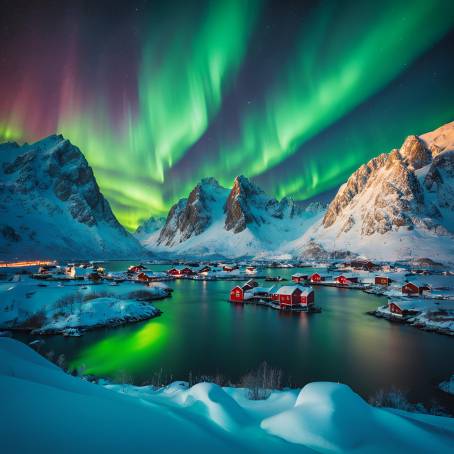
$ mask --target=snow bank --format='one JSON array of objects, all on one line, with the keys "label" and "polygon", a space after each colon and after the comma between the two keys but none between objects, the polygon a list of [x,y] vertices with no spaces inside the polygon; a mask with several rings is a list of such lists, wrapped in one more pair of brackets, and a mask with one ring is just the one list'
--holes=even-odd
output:
[{"label": "snow bank", "polygon": [[323,452],[397,452],[401,451],[451,453],[454,434],[454,419],[375,408],[368,405],[347,386],[333,383],[313,383],[308,385],[297,395],[296,390],[274,391],[266,401],[250,401],[246,399],[246,389],[222,388],[214,384],[200,383],[190,388],[182,381],[158,390],[148,387],[137,387],[130,385],[97,385],[68,375],[26,346],[12,339],[0,337],[0,438],[2,442],[2,452],[75,452],[130,452],[136,450],[159,452],[258,452],[262,453]]},{"label": "snow bank", "polygon": [[61,333],[73,334],[75,329],[80,330],[84,330],[100,326],[124,324],[123,323],[148,319],[159,315],[160,311],[152,305],[132,300],[123,300],[113,297],[102,297],[85,302],[78,307],[70,313],[55,317],[51,320],[46,322],[40,329],[35,331],[40,334]]},{"label": "snow bank", "polygon": [[[160,311],[147,301],[143,301],[144,296],[149,296],[149,300],[167,297],[169,293],[165,288],[158,285],[150,287],[139,286],[134,283],[127,282],[114,286],[105,283],[92,285],[77,281],[62,285],[57,282],[46,282],[45,284],[25,276],[20,282],[10,283],[0,283],[0,326],[7,329],[19,326],[24,326],[31,329],[35,328],[44,333],[64,332],[68,334],[79,334],[75,329],[87,329],[105,325],[115,325],[137,320],[142,320],[159,315]],[[31,322],[32,317],[36,319]]]}]

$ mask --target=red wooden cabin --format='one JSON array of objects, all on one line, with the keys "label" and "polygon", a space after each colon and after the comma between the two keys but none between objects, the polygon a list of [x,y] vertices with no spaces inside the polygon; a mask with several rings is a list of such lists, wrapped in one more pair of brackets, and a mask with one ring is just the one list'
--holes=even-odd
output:
[{"label": "red wooden cabin", "polygon": [[278,300],[281,307],[290,307],[298,305],[301,303],[301,297],[303,290],[300,286],[282,286],[274,295],[278,296]]},{"label": "red wooden cabin", "polygon": [[135,273],[139,273],[145,269],[147,269],[142,265],[133,265],[135,266],[131,266],[128,268],[128,272]]},{"label": "red wooden cabin", "polygon": [[375,276],[375,285],[379,285],[388,286],[390,285],[392,281],[393,280],[386,276]]},{"label": "red wooden cabin", "polygon": [[418,286],[412,283],[413,282],[408,282],[403,285],[401,290],[403,295],[404,294],[405,294],[409,296],[416,295],[422,295],[424,291],[431,289],[426,285]]},{"label": "red wooden cabin", "polygon": [[325,279],[325,277],[320,275],[319,273],[313,273],[309,278],[310,281],[314,283],[324,281]]},{"label": "red wooden cabin", "polygon": [[314,300],[315,300],[314,296],[314,292],[312,288],[310,287],[305,287],[300,297],[300,304],[302,305],[309,306],[314,304]]},{"label": "red wooden cabin", "polygon": [[356,283],[358,282],[358,278],[356,277],[348,277],[341,275],[335,278],[335,281],[339,284],[344,285],[348,285],[352,283]]},{"label": "red wooden cabin", "polygon": [[230,301],[235,302],[243,302],[244,300],[244,289],[240,286],[235,286],[230,292]]},{"label": "red wooden cabin", "polygon": [[308,276],[300,273],[296,273],[291,276],[291,280],[296,283],[300,283],[306,281],[308,278]]},{"label": "red wooden cabin", "polygon": [[394,315],[400,316],[404,315],[404,310],[395,302],[389,302],[388,305],[389,311]]},{"label": "red wooden cabin", "polygon": [[235,302],[243,302],[244,300],[244,293],[258,286],[257,282],[251,279],[241,286],[237,286],[233,288],[230,292],[230,301]]}]

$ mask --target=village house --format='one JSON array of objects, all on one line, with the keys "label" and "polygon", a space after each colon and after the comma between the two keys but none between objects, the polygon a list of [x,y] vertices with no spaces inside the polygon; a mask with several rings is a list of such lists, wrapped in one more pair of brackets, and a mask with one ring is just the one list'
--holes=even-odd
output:
[{"label": "village house", "polygon": [[280,308],[290,308],[296,306],[303,305],[307,306],[313,304],[314,300],[314,293],[312,287],[304,287],[297,285],[295,286],[284,286],[278,289],[276,293],[273,294],[273,299],[279,302]]},{"label": "village house", "polygon": [[305,275],[300,273],[296,273],[291,276],[291,280],[296,283],[300,283],[305,281],[308,279],[308,275]]},{"label": "village house", "polygon": [[375,276],[375,280],[374,281],[375,285],[389,286],[393,280],[386,276]]},{"label": "village house", "polygon": [[312,288],[313,287],[304,287],[302,293],[300,297],[300,304],[304,306],[310,306],[314,304],[314,300],[315,300],[314,296],[314,292]]},{"label": "village house", "polygon": [[335,277],[335,282],[341,285],[349,285],[352,283],[358,283],[358,277],[355,277],[351,276],[347,277],[343,275],[342,275]]},{"label": "village house", "polygon": [[422,295],[427,292],[430,291],[430,287],[427,285],[423,285],[419,286],[411,282],[407,282],[401,287],[402,294],[404,294],[408,296],[411,296]]},{"label": "village house", "polygon": [[316,283],[320,282],[325,281],[325,277],[321,275],[318,273],[313,273],[309,278],[310,282],[312,283]]},{"label": "village house", "polygon": [[196,274],[192,269],[188,267],[183,267],[185,268],[172,268],[168,270],[167,269],[167,274],[168,274],[177,278],[188,276],[192,276]]},{"label": "village house", "polygon": [[389,303],[388,301],[388,308],[391,314],[392,315],[399,318],[410,315],[414,315],[418,313],[418,311],[410,309],[405,308],[405,302],[394,301],[390,301]]},{"label": "village house", "polygon": [[396,302],[389,302],[388,304],[388,308],[391,314],[395,316],[402,317],[403,315],[407,315],[405,313],[405,310],[401,307],[400,303]]},{"label": "village house", "polygon": [[133,265],[135,266],[130,266],[128,269],[128,273],[139,273],[144,270],[146,269],[146,267],[142,265]]},{"label": "village house", "polygon": [[245,292],[249,291],[254,288],[258,287],[258,283],[256,281],[250,280],[241,286],[235,286],[230,292],[230,301],[233,302],[244,302],[245,296]]}]

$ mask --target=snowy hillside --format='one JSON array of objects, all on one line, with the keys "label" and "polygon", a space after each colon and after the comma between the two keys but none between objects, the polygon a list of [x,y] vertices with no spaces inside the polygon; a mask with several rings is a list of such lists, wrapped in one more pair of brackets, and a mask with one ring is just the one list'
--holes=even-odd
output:
[{"label": "snowy hillside", "polygon": [[119,223],[113,214],[109,204],[100,192],[92,171],[80,150],[60,135],[54,135],[33,144],[20,146],[15,143],[0,144],[0,259],[5,260],[16,258],[30,259],[35,258],[117,258],[143,255],[143,248]]},{"label": "snowy hillside", "polygon": [[214,178],[203,179],[191,192],[187,199],[182,199],[171,208],[165,224],[159,234],[153,233],[141,241],[145,247],[155,252],[176,254],[180,255],[236,257],[256,255],[277,255],[285,244],[296,239],[310,226],[324,215],[324,208],[319,204],[312,204],[304,208],[298,203],[289,198],[285,198],[279,202],[265,193],[243,176],[236,178],[231,190],[221,187]]},{"label": "snowy hillside", "polygon": [[139,241],[143,239],[147,238],[151,235],[161,230],[165,223],[166,219],[165,217],[155,217],[153,216],[138,226],[134,233],[134,237],[138,239]]},{"label": "snowy hillside", "polygon": [[419,136],[409,136],[399,150],[395,149],[388,154],[382,154],[360,167],[339,190],[336,196],[330,204],[324,217],[291,246],[299,254],[303,255],[311,239],[327,250],[346,250],[378,259],[399,259],[415,257],[428,257],[437,261],[454,262],[454,121],[432,132]]},{"label": "snowy hillside", "polygon": [[274,391],[266,400],[254,401],[248,399],[246,390],[238,388],[222,388],[212,383],[199,383],[190,388],[184,382],[176,382],[166,387],[158,389],[128,385],[97,385],[65,373],[22,343],[8,338],[0,338],[0,435],[2,450],[5,454],[14,452],[119,453],[137,451],[168,452],[207,452],[226,453],[237,452],[284,453],[337,452],[399,453],[406,450],[416,453],[451,453],[454,434],[454,419],[372,407],[345,385],[325,382],[307,384],[302,390]]}]

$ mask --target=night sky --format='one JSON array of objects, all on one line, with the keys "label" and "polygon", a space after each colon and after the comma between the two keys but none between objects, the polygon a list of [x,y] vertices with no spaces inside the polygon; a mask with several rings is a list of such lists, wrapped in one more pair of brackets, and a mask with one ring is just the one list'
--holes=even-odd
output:
[{"label": "night sky", "polygon": [[164,214],[177,199],[185,195],[202,177],[213,176],[227,187],[238,173],[251,177],[270,194],[305,199],[334,190],[361,164],[380,153],[399,146],[406,135],[423,133],[454,119],[454,4],[453,0],[333,1],[258,1],[236,0],[200,1],[78,1],[0,1],[0,140],[33,141],[58,131],[82,149],[96,175],[98,183],[120,221],[130,230],[150,215]]}]

